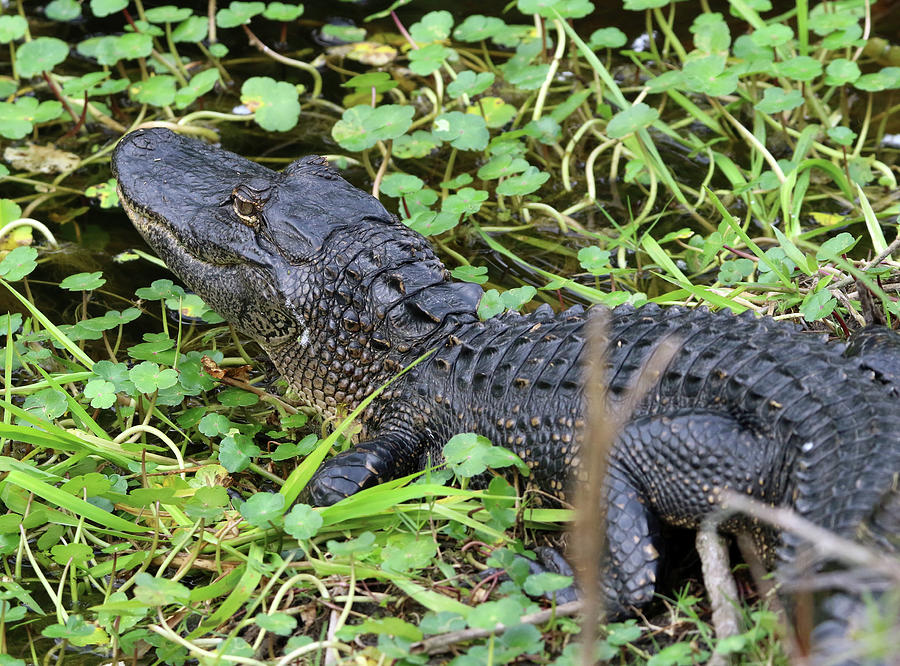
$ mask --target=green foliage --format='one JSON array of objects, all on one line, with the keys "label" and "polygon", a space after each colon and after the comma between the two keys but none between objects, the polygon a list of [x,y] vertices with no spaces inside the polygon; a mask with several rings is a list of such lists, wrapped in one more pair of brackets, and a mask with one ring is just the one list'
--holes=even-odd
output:
[{"label": "green foliage", "polygon": [[[862,307],[857,300],[834,297],[834,283],[861,275],[892,318],[898,308],[880,288],[888,268],[864,266],[869,248],[884,249],[883,224],[896,220],[896,170],[884,134],[900,71],[874,37],[863,38],[860,3],[822,3],[811,9],[805,27],[797,14],[771,17],[765,2],[734,2],[728,16],[665,0],[625,0],[657,40],[644,51],[628,51],[625,31],[600,25],[586,40],[575,32],[595,4],[584,0],[519,0],[493,17],[393,3],[396,16],[416,44],[400,46],[393,24],[325,25],[321,35],[340,38],[346,51],[309,53],[267,43],[281,57],[276,67],[254,49],[246,65],[245,27],[265,41],[275,21],[306,31],[298,3],[220,2],[213,44],[205,12],[177,3],[140,9],[122,0],[53,0],[44,8],[48,21],[106,20],[72,47],[14,12],[0,16],[0,40],[10,60],[0,86],[0,136],[77,150],[81,165],[58,176],[8,162],[0,171],[13,199],[0,199],[0,224],[33,216],[70,240],[102,237],[114,224],[107,211],[120,205],[106,167],[116,127],[159,122],[247,154],[279,159],[300,149],[282,142],[302,130],[305,149],[344,156],[354,183],[378,189],[405,224],[433,238],[454,278],[488,286],[477,312],[483,318],[545,302],[685,302],[786,313],[835,332]],[[569,582],[566,576],[530,573],[519,536],[537,513],[497,471],[523,462],[473,434],[456,436],[445,448],[447,467],[462,478],[483,475],[477,491],[446,488],[451,472],[435,468],[408,486],[393,481],[324,509],[289,503],[282,482],[300,465],[348,445],[303,413],[292,415],[255,370],[235,370],[259,352],[238,347],[220,318],[196,295],[165,279],[134,291],[140,302],[122,303],[113,270],[80,263],[71,276],[60,275],[38,232],[22,227],[0,250],[0,275],[21,296],[22,310],[0,316],[0,329],[8,336],[2,364],[12,377],[5,417],[0,551],[16,568],[41,573],[48,595],[37,600],[13,581],[0,582],[0,630],[53,613],[35,653],[47,653],[53,638],[108,654],[113,635],[121,653],[172,664],[254,655],[250,630],[290,637],[277,659],[296,649],[325,654],[309,627],[321,625],[326,602],[349,607],[334,640],[366,635],[366,659],[426,663],[410,646],[424,636],[478,628],[492,634],[459,646],[455,663],[579,663],[572,619],[554,618],[541,626],[521,623],[522,615],[547,606],[524,595],[551,595]],[[748,612],[740,635],[715,641],[695,598],[681,597],[673,611],[688,633],[660,648],[656,632],[635,621],[609,625],[595,646],[595,659],[661,664],[699,663],[715,652],[753,663],[778,663],[775,615],[763,608]],[[495,588],[473,581],[468,562],[504,569],[509,579]],[[321,86],[319,70],[328,66],[342,87]],[[47,280],[59,285],[60,302],[43,302]],[[124,592],[105,592],[111,576]],[[22,662],[0,654],[0,664]]]}]

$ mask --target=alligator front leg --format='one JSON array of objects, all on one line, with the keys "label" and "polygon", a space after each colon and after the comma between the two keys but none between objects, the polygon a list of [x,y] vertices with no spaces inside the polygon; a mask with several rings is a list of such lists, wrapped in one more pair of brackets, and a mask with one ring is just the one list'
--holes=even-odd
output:
[{"label": "alligator front leg", "polygon": [[365,488],[412,473],[417,470],[425,444],[424,437],[404,432],[388,432],[364,442],[324,462],[311,479],[307,488],[312,503],[317,506],[329,506]]}]

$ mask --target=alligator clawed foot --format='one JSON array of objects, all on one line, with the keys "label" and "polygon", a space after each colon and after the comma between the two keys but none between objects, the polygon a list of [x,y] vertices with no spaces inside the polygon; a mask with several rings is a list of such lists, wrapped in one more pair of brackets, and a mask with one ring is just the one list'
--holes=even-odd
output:
[{"label": "alligator clawed foot", "polygon": [[383,466],[381,459],[371,451],[352,449],[327,460],[317,471],[307,486],[308,496],[314,506],[329,506],[361,490],[375,485],[387,479],[382,477],[378,470]]}]

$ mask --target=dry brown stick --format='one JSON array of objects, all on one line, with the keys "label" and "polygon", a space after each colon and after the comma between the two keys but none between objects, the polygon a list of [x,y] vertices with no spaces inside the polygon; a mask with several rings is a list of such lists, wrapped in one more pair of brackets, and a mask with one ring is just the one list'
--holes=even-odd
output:
[{"label": "dry brown stick", "polygon": [[[744,513],[774,526],[802,537],[818,554],[841,561],[847,564],[864,567],[889,577],[893,580],[900,582],[900,560],[885,556],[857,542],[840,536],[803,518],[791,509],[769,506],[733,491],[726,489],[721,493],[722,505],[725,512],[739,512]],[[714,514],[713,522],[717,523],[723,519],[721,515]]]},{"label": "dry brown stick", "polygon": [[620,431],[627,422],[641,398],[654,386],[680,345],[674,338],[663,338],[650,355],[621,402],[613,407],[607,398],[607,385],[606,352],[608,341],[608,314],[605,310],[594,313],[587,325],[587,340],[584,374],[586,416],[582,447],[583,455],[582,467],[578,474],[575,506],[576,510],[571,541],[574,558],[584,596],[584,607],[581,638],[582,646],[582,663],[586,666],[593,664],[593,647],[596,637],[597,625],[603,611],[600,596],[599,559],[603,549],[605,534],[604,528],[606,512],[602,490],[609,454]]},{"label": "dry brown stick", "polygon": [[[493,630],[481,629],[468,629],[442,634],[414,643],[411,647],[413,651],[431,654],[444,652],[452,645],[500,634],[511,627],[499,623]],[[536,625],[545,623],[556,617],[566,617],[579,613],[583,607],[583,602],[579,600],[560,605],[553,608],[525,615],[521,619],[521,623]]]},{"label": "dry brown stick", "polygon": [[[864,265],[858,270],[865,271],[877,265],[887,257],[892,254],[900,248],[900,232],[898,235],[886,248],[870,261]],[[853,283],[857,280],[853,275],[842,279],[825,287],[830,290],[840,289]]]},{"label": "dry brown stick", "polygon": [[[698,531],[696,537],[696,548],[700,557],[704,582],[712,608],[712,621],[717,639],[740,634],[740,621],[735,604],[738,598],[736,583],[731,573],[727,547],[724,538],[711,526],[704,525]],[[711,666],[723,666],[732,662],[730,656],[714,651],[708,663]]]}]

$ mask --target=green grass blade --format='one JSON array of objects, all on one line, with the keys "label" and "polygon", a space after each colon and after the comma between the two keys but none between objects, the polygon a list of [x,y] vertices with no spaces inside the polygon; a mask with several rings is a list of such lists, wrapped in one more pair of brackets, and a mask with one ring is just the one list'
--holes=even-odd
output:
[{"label": "green grass blade", "polygon": [[33,476],[17,470],[9,471],[2,484],[8,483],[17,486],[42,498],[54,505],[70,511],[77,516],[81,516],[99,525],[124,532],[146,532],[148,528],[133,523],[61,490]]}]

